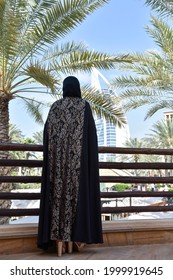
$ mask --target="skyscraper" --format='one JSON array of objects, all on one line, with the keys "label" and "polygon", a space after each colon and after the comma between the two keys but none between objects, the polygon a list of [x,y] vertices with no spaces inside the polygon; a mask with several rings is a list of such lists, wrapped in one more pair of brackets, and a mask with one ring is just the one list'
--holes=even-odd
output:
[{"label": "skyscraper", "polygon": [[[123,147],[126,141],[127,140],[128,140],[130,136],[128,124],[127,123],[124,127],[120,128],[104,118],[99,118],[101,117],[94,115],[97,130],[98,140],[98,145],[100,146],[115,147]],[[112,94],[112,90],[109,89],[109,84],[107,80],[99,71],[94,68],[92,72],[92,74],[91,85],[97,89],[98,90],[103,92],[103,94],[108,94],[106,95]],[[115,161],[116,159],[116,155],[106,154],[103,154],[99,155],[99,160],[104,161]],[[99,76],[103,79],[107,86],[107,89],[102,90],[99,81]]]}]

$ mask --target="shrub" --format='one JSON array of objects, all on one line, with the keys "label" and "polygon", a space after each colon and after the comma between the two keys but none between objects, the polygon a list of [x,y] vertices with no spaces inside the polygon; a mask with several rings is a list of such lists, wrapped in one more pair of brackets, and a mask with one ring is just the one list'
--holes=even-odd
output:
[{"label": "shrub", "polygon": [[123,184],[119,183],[121,184],[116,184],[112,186],[112,190],[120,192],[124,191],[131,188],[131,185],[127,184]]}]

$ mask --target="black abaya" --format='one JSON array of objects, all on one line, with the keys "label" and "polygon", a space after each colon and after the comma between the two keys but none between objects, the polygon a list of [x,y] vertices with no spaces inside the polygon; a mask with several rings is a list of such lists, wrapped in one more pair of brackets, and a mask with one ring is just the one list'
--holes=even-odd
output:
[{"label": "black abaya", "polygon": [[[74,221],[73,219],[70,235],[70,240],[64,240],[69,241],[88,243],[103,243],[102,235],[101,214],[99,179],[98,156],[98,149],[96,129],[89,103],[80,98],[77,98],[79,105],[82,101],[84,105],[83,123],[81,133],[82,133],[81,144],[80,166],[79,175],[79,186],[77,192],[77,204],[74,213]],[[46,250],[52,241],[51,236],[52,203],[56,203],[56,201],[50,200],[51,190],[50,173],[52,172],[50,164],[51,161],[50,156],[50,149],[51,141],[48,126],[51,127],[49,115],[44,130],[44,152],[43,167],[41,191],[40,211],[38,233],[38,247]],[[59,106],[60,102],[64,103],[65,97],[59,101],[55,102],[53,106]],[[68,97],[69,101],[75,104],[73,97]],[[63,201],[63,195],[60,199],[62,203],[57,207],[62,207]],[[58,142],[59,132],[57,131],[56,137]],[[65,136],[69,138],[70,134]],[[53,163],[56,165],[56,160]],[[55,158],[56,159],[56,155],[54,154]],[[56,150],[53,151],[56,153]]]}]

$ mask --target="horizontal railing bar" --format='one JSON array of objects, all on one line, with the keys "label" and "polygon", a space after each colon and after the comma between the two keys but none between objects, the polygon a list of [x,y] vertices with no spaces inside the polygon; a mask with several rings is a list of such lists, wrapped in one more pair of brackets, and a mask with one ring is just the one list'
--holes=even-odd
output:
[{"label": "horizontal railing bar", "polygon": [[13,217],[24,216],[38,216],[39,214],[39,210],[38,208],[28,209],[6,209],[2,208],[1,210],[0,208],[0,214],[1,218],[3,216]]},{"label": "horizontal railing bar", "polygon": [[113,153],[122,154],[149,154],[166,155],[173,155],[173,149],[162,149],[144,148],[134,148],[116,147],[103,147],[99,146],[98,149],[99,153],[110,153],[115,154]]},{"label": "horizontal railing bar", "polygon": [[0,150],[5,151],[33,151],[42,152],[43,150],[43,145],[35,144],[24,144],[8,143],[0,143]]},{"label": "horizontal railing bar", "polygon": [[[141,162],[136,163],[132,162],[100,162],[99,165],[100,169],[138,169],[143,169],[147,170],[152,169],[161,170],[172,169],[172,163],[150,162],[151,163]],[[122,176],[100,176],[100,182],[115,183],[147,184],[154,183],[164,183],[173,184],[173,177],[164,176],[166,177]],[[124,154],[139,154],[150,155],[154,154],[161,155],[173,155],[173,149],[159,149],[137,148],[113,147],[99,147],[99,153]],[[102,207],[102,213],[117,213],[150,212],[156,212],[173,211],[173,206],[154,206],[149,205],[149,206],[108,207]],[[104,202],[104,198],[110,199],[122,197],[124,198],[139,197],[173,197],[173,192],[156,192],[130,191],[128,192],[102,192],[101,195],[102,202]],[[43,152],[43,145],[31,144],[2,143],[0,144],[0,150],[5,151],[28,151]],[[40,160],[10,159],[0,159],[0,166],[13,166],[38,167],[42,167],[44,161]],[[41,183],[42,176],[0,176],[0,182],[13,183],[11,182],[22,183]],[[0,209],[0,216],[10,216],[8,217],[17,216],[35,216],[39,215],[39,209]],[[41,193],[8,193],[2,192],[0,195],[0,199],[8,200],[9,199],[25,199],[27,200],[40,199]]]},{"label": "horizontal railing bar", "polygon": [[[146,184],[155,183],[167,183],[172,184],[173,180],[173,177],[147,177],[125,176],[100,176],[100,182],[119,183],[148,183]],[[41,183],[42,176],[0,176],[0,183],[4,182],[7,183],[13,183],[11,182],[18,183]]]},{"label": "horizontal railing bar", "polygon": [[150,163],[146,162],[131,163],[117,162],[100,162],[99,164],[99,168],[102,169],[136,169],[146,169],[144,170],[153,169],[173,169],[173,163],[166,163],[156,162],[158,163],[152,162],[154,163],[148,162]]},{"label": "horizontal railing bar", "polygon": [[[171,163],[159,163],[161,162],[155,163],[149,163],[145,162],[137,163],[132,163],[114,162],[101,162],[100,161],[99,166],[101,169],[171,169],[173,168],[173,164]],[[12,159],[0,159],[0,166],[16,166],[35,167],[42,167],[43,163],[43,160],[30,160]]]},{"label": "horizontal railing bar", "polygon": [[0,159],[0,166],[12,166],[17,167],[15,166],[30,167],[42,167],[43,165],[43,161],[41,160],[24,160],[14,159],[16,160],[12,159]]},{"label": "horizontal railing bar", "polygon": [[[146,163],[148,162],[132,163],[114,162],[101,162],[100,161],[99,166],[101,169],[171,169],[173,168],[173,164],[171,163],[159,163],[161,162],[155,163]],[[43,160],[30,160],[12,159],[0,159],[0,166],[16,166],[35,167],[42,167],[43,164]]]},{"label": "horizontal railing bar", "polygon": [[0,176],[0,183],[4,182],[7,183],[13,183],[11,182],[18,183],[40,183],[42,178],[42,176]]},{"label": "horizontal railing bar", "polygon": [[10,199],[17,200],[35,200],[40,199],[41,195],[40,192],[36,193],[22,193],[16,192],[18,193],[10,192],[0,192],[0,199],[8,200],[8,199],[12,200]]},{"label": "horizontal railing bar", "polygon": [[[124,207],[102,207],[102,211],[101,209],[102,214],[111,213],[131,213],[150,212],[162,212],[167,211],[165,212],[172,211],[173,211],[173,206],[128,206]],[[35,208],[31,209],[0,209],[0,216],[8,216],[10,217],[15,216],[38,216],[39,214],[39,210],[38,208]]]},{"label": "horizontal railing bar", "polygon": [[[134,148],[116,147],[105,147],[99,146],[98,149],[99,153],[110,153],[129,154],[149,154],[168,155],[173,155],[173,149],[162,149],[144,148]],[[42,152],[43,150],[43,145],[37,144],[26,144],[8,143],[0,143],[0,150],[17,151],[35,151]]]},{"label": "horizontal railing bar", "polygon": [[[167,183],[172,184],[173,180],[173,177],[145,177],[139,176],[141,177],[131,176],[100,176],[100,182],[119,183],[148,183],[146,184],[155,183]],[[0,176],[0,183],[4,182],[7,183],[13,183],[11,182],[18,183],[40,183],[42,178],[42,176]]]},{"label": "horizontal railing bar", "polygon": [[126,207],[102,207],[102,208],[101,212],[106,214],[107,213],[131,213],[148,212],[154,212],[173,211],[173,206],[128,206]]},{"label": "horizontal railing bar", "polygon": [[173,191],[164,191],[160,192],[156,191],[152,192],[153,191],[126,191],[122,192],[101,192],[100,196],[102,197],[100,198],[117,198],[124,197],[122,198],[135,197],[173,197]]},{"label": "horizontal railing bar", "polygon": [[131,176],[100,176],[100,182],[118,183],[144,183],[148,184],[153,183],[167,183],[172,184],[173,182],[173,177],[145,177],[139,176],[141,177]]},{"label": "horizontal railing bar", "polygon": [[[173,191],[151,192],[147,191],[125,191],[123,192],[101,192],[101,195],[100,193],[101,198],[121,198],[138,197],[173,197]],[[10,192],[0,192],[0,199],[22,199],[20,200],[27,199],[34,199],[32,200],[40,199],[41,194],[39,193],[41,192],[35,193],[22,193],[16,192],[18,193]]]}]

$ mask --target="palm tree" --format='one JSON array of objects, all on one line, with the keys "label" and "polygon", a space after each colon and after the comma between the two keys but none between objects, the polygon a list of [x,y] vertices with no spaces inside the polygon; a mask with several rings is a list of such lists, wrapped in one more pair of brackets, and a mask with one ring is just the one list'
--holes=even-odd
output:
[{"label": "palm tree", "polygon": [[22,132],[15,124],[11,124],[10,122],[9,129],[9,138],[10,142],[17,143],[22,143],[24,136],[22,133]]},{"label": "palm tree", "polygon": [[35,143],[38,144],[43,144],[43,131],[41,131],[37,132],[33,133],[32,139],[33,138]]},{"label": "palm tree", "polygon": [[[141,141],[137,138],[131,138],[125,142],[125,146],[129,148],[142,148],[143,144],[142,141]],[[137,163],[140,159],[140,155],[139,154],[135,154],[130,157],[134,160],[133,161]]]},{"label": "palm tree", "polygon": [[[9,137],[10,141],[20,143],[18,142],[22,142],[23,136],[21,130],[16,127],[16,125],[10,123],[9,126]],[[13,171],[17,171],[18,169],[19,168],[5,167],[1,167],[0,169],[0,173],[1,171],[3,175],[8,175],[9,172]],[[2,191],[6,190],[11,191],[13,188],[13,184],[5,183],[1,183],[0,186],[0,191]],[[14,159],[22,157],[21,156],[21,152],[16,151],[11,151],[10,153],[10,157]],[[0,201],[0,207],[9,208],[11,205],[11,201],[7,200],[8,201]],[[0,220],[0,224],[2,224],[8,221],[8,218],[6,217],[1,217]]]},{"label": "palm tree", "polygon": [[[89,71],[94,67],[101,69],[110,69],[114,68],[117,62],[131,61],[125,56],[117,56],[90,50],[84,43],[69,42],[65,43],[63,41],[66,35],[84,20],[88,16],[100,7],[109,2],[109,0],[43,0],[0,0],[0,117],[0,142],[9,142],[9,102],[15,98],[19,98],[26,106],[28,112],[34,115],[35,120],[41,122],[42,118],[39,110],[43,104],[42,100],[36,99],[37,94],[42,94],[43,97],[48,94],[54,96],[60,93],[60,87],[63,75],[70,74],[79,71]],[[94,105],[95,110],[101,114],[107,115],[115,122],[121,124],[125,122],[124,114],[121,109],[116,109],[115,105],[111,104],[112,100],[103,97],[99,97],[99,93],[95,92],[92,97],[87,96]],[[9,191],[8,186],[0,183],[0,190]],[[0,152],[0,158],[8,158],[8,152]],[[0,170],[0,176],[8,173],[3,166]],[[85,87],[84,95],[87,95],[89,88]],[[0,207],[8,207],[2,201]],[[35,94],[35,98],[30,98],[30,93]]]},{"label": "palm tree", "polygon": [[[24,135],[23,135],[21,130],[14,124],[11,124],[10,122],[9,129],[9,141],[13,143],[23,143],[24,139]],[[10,151],[10,158],[15,159],[19,159],[24,158],[24,152],[20,151]]]},{"label": "palm tree", "polygon": [[[142,148],[143,146],[143,142],[137,138],[131,138],[125,142],[125,147],[130,148]],[[134,155],[132,154],[131,156],[127,155],[129,156],[124,156],[120,159],[123,161],[135,162],[136,163],[140,161],[141,161],[141,155],[139,154],[134,154]],[[141,173],[137,170],[133,170],[134,174],[137,176]]]},{"label": "palm tree", "polygon": [[[62,44],[61,40],[73,29],[95,10],[108,2],[108,0],[72,0],[64,0],[60,1],[50,0],[34,0],[30,1],[22,0],[0,0],[0,62],[0,113],[1,117],[0,122],[0,141],[5,142],[9,141],[8,130],[9,115],[8,110],[9,102],[15,98],[19,98],[25,103],[28,111],[34,115],[36,120],[41,122],[42,120],[39,110],[42,103],[39,101],[28,97],[28,93],[42,93],[42,95],[59,93],[62,79],[62,75],[71,73],[77,71],[89,71],[94,67],[101,69],[109,69],[114,68],[116,62],[128,61],[127,57],[122,56],[116,57],[116,56],[89,50],[87,46],[83,43],[68,42]],[[107,105],[110,105],[110,115],[115,115],[115,120],[117,119],[115,113],[108,100],[97,100],[98,96],[96,93],[95,99],[98,104],[97,110],[102,102],[103,111],[107,112]],[[123,113],[119,115],[122,117],[122,123],[124,122]]]},{"label": "palm tree", "polygon": [[149,145],[153,148],[157,148],[156,147],[161,149],[163,148],[172,149],[173,147],[173,120],[171,119],[169,119],[165,121],[164,120],[160,121],[158,121],[151,126],[153,127],[149,130],[152,132],[146,135],[148,136],[144,138],[144,141],[147,141],[151,144]]},{"label": "palm tree", "polygon": [[[151,26],[147,26],[146,29],[147,33],[153,38],[159,50],[152,50],[141,53],[136,52],[129,55],[133,63],[120,68],[124,71],[128,71],[128,73],[113,79],[112,82],[113,86],[122,90],[120,95],[123,99],[127,110],[135,109],[142,106],[147,105],[148,110],[146,114],[145,119],[149,118],[161,109],[173,109],[173,55],[172,51],[173,45],[173,29],[170,22],[168,23],[163,19],[151,16]],[[173,6],[172,1],[151,1],[146,1],[154,6],[154,7],[163,12],[167,9]]]},{"label": "palm tree", "polygon": [[[173,147],[173,121],[172,119],[168,119],[165,121],[166,120],[159,121],[153,124],[151,131],[151,133],[147,134],[147,135],[144,139],[145,143],[149,145],[150,147],[154,148],[156,147],[162,149],[172,149]],[[166,155],[165,157],[164,155],[164,161],[167,162],[173,162],[173,160],[172,156],[170,156]],[[165,174],[168,175],[168,171],[170,173],[172,172],[167,170],[166,169]]]}]

